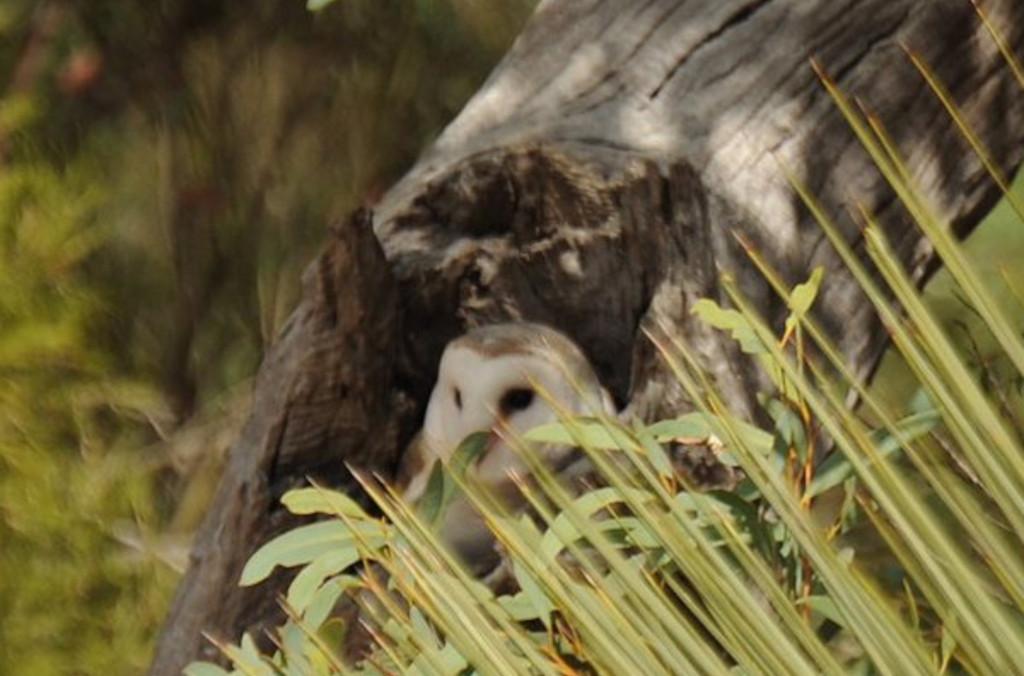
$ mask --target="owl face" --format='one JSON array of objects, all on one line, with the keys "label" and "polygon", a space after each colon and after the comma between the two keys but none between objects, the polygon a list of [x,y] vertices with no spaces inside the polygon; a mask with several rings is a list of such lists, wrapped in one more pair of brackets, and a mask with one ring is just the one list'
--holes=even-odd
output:
[{"label": "owl face", "polygon": [[[491,442],[476,466],[474,478],[493,487],[508,481],[509,472],[526,473],[527,465],[515,449],[501,438],[515,438],[540,425],[556,421],[558,417],[547,397],[572,414],[588,414],[602,410],[613,413],[610,401],[585,357],[576,345],[561,333],[543,325],[518,323],[493,325],[476,329],[450,343],[442,356],[437,381],[429,402],[422,432],[421,449],[424,470],[414,477],[406,491],[406,498],[417,499],[424,489],[433,461],[448,458],[463,439],[473,432],[488,431],[492,433]],[[542,450],[550,462],[555,462],[569,450],[547,448]]]},{"label": "owl face", "polygon": [[[399,473],[403,497],[413,503],[423,494],[436,461],[447,460],[466,437],[474,432],[490,432],[489,442],[471,473],[471,478],[506,498],[507,506],[514,509],[522,504],[509,474],[528,475],[528,464],[506,439],[513,439],[540,425],[558,420],[557,407],[571,414],[587,414],[602,410],[613,415],[614,408],[583,353],[569,338],[547,326],[515,322],[478,328],[449,343],[443,355],[419,439],[406,452]],[[493,568],[497,559],[493,536],[466,496],[459,496],[448,506],[438,534],[476,574]],[[556,464],[570,453],[572,448],[545,446],[537,450],[548,463]]]}]

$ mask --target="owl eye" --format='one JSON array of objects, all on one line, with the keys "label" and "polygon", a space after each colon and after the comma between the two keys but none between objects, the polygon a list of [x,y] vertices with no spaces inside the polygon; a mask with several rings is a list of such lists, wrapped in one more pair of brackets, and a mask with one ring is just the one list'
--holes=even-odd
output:
[{"label": "owl eye", "polygon": [[453,396],[456,407],[460,410],[462,409],[462,401],[461,392],[459,388],[453,388]]},{"label": "owl eye", "polygon": [[522,411],[530,406],[534,399],[535,394],[533,390],[528,388],[514,388],[506,391],[503,395],[499,404],[499,408],[502,413],[507,414],[518,411]]}]

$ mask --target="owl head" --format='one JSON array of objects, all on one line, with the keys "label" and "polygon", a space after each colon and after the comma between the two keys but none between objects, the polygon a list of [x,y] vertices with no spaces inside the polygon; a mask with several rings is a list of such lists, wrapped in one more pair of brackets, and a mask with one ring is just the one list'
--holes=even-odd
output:
[{"label": "owl head", "polygon": [[[488,444],[469,477],[493,490],[508,495],[510,471],[525,477],[529,466],[512,444],[505,441],[533,428],[559,419],[556,408],[579,416],[603,412],[614,415],[614,405],[579,347],[563,334],[547,326],[533,323],[503,323],[476,328],[449,343],[443,354],[418,442],[403,461],[404,497],[413,502],[422,495],[435,462],[448,459],[463,439],[475,432],[489,432]],[[491,547],[489,532],[467,503],[454,503],[448,508],[441,536],[467,558],[479,557],[481,546]],[[568,447],[539,449],[545,460],[555,467],[572,451]]]}]

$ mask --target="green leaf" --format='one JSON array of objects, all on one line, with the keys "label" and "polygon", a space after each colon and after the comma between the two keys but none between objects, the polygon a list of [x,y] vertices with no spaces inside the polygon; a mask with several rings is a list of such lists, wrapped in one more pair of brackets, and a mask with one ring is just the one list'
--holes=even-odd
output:
[{"label": "green leaf", "polygon": [[446,674],[461,674],[466,668],[468,664],[464,656],[461,655],[453,644],[447,643],[444,647],[437,655],[440,665]]},{"label": "green leaf", "polygon": [[317,630],[307,624],[305,628],[292,621],[288,621],[279,632],[281,643],[281,653],[287,665],[284,671],[285,676],[304,676],[308,674],[316,673],[308,655],[317,651],[310,636],[303,629]]},{"label": "green leaf", "polygon": [[[815,477],[807,489],[805,497],[815,497],[841,483],[855,473],[852,466],[845,454],[837,451],[827,458],[817,470]],[[933,429],[940,419],[939,413],[934,410],[914,414],[903,419],[895,424],[896,430],[905,441],[911,441],[924,435]],[[872,437],[878,454],[883,459],[897,451],[902,449],[900,438],[890,430],[883,429],[874,431]]]},{"label": "green leaf", "polygon": [[936,407],[929,395],[927,389],[923,387],[919,387],[912,396],[908,404],[908,408],[911,413],[927,413],[937,411]]},{"label": "green leaf", "polygon": [[550,423],[533,428],[524,435],[525,440],[531,442],[575,446],[581,445],[600,450],[620,450],[620,443],[608,428],[606,424],[599,420],[591,418],[575,418],[569,423],[571,427],[562,422]]},{"label": "green leaf", "polygon": [[290,584],[287,594],[287,601],[296,612],[303,613],[314,598],[315,594],[327,578],[341,572],[360,560],[360,554],[357,542],[352,545],[330,551],[318,557],[300,571]]},{"label": "green leaf", "polygon": [[941,633],[940,648],[942,669],[944,672],[957,646],[957,642],[954,634],[945,627],[943,627]]},{"label": "green leaf", "polygon": [[522,622],[532,620],[539,619],[537,607],[525,592],[520,591],[513,595],[504,595],[497,598],[498,605],[516,622]]},{"label": "green leaf", "polygon": [[424,492],[417,502],[417,510],[420,516],[427,524],[436,525],[440,519],[445,501],[446,487],[444,468],[440,462],[435,462],[431,470]]},{"label": "green leaf", "polygon": [[274,670],[262,657],[249,633],[245,633],[242,638],[240,646],[224,644],[218,646],[237,668],[248,676],[274,676]]},{"label": "green leaf", "polygon": [[692,312],[709,325],[717,329],[729,331],[734,339],[739,343],[742,351],[748,354],[760,354],[766,352],[766,349],[747,319],[736,310],[722,308],[715,302],[709,299],[699,299],[694,305]]},{"label": "green leaf", "polygon": [[438,636],[418,607],[412,606],[409,611],[409,626],[413,633],[419,636],[425,644],[439,648],[440,644]]},{"label": "green leaf", "polygon": [[469,435],[461,442],[446,464],[449,470],[456,477],[463,478],[469,469],[483,453],[487,448],[491,440],[491,432],[478,432]]},{"label": "green leaf", "polygon": [[[772,435],[754,426],[736,419],[722,420],[701,412],[692,412],[674,419],[658,422],[649,426],[648,431],[662,442],[681,439],[696,439],[704,441],[713,436],[728,447],[729,431],[730,427],[753,452],[768,456],[772,449],[774,439]],[[727,464],[736,462],[723,455],[718,458]]]},{"label": "green leaf", "polygon": [[752,503],[752,499],[747,499],[738,491],[713,490],[706,492],[706,496],[712,498],[725,505],[740,525],[740,532],[749,534],[751,542],[755,549],[759,550],[766,559],[771,560],[774,555],[774,551],[772,534],[769,532],[757,506]]},{"label": "green leaf", "polygon": [[458,485],[452,477],[453,475],[463,479],[470,467],[486,449],[490,441],[490,432],[478,432],[469,435],[462,441],[449,460],[446,468],[440,463],[435,463],[428,480],[424,493],[417,503],[418,512],[425,522],[434,526],[439,524],[445,511],[458,491]]},{"label": "green leaf", "polygon": [[[558,553],[568,544],[580,539],[583,535],[573,522],[570,512],[580,516],[592,516],[612,505],[624,502],[625,498],[623,492],[613,487],[606,487],[593,490],[574,500],[574,510],[562,512],[553,520],[541,540],[540,555],[546,562],[553,562]],[[629,492],[635,500],[644,501],[653,499],[653,494],[640,490],[634,490]],[[612,520],[611,527],[618,527]]]},{"label": "green leaf", "polygon": [[303,616],[305,623],[314,630],[319,629],[335,606],[339,597],[348,590],[361,587],[363,583],[359,578],[352,575],[339,575],[328,580],[318,589],[314,592],[313,597],[308,604]]},{"label": "green leaf", "polygon": [[824,271],[823,267],[819,266],[814,269],[808,281],[798,285],[793,290],[789,299],[790,316],[787,318],[785,328],[787,333],[795,328],[800,320],[806,315],[813,303],[820,288]]},{"label": "green leaf", "polygon": [[513,566],[513,573],[523,593],[533,607],[535,616],[550,630],[551,624],[551,615],[556,608],[543,589],[527,569],[517,561]]},{"label": "green leaf", "polygon": [[780,448],[774,449],[779,453],[785,455],[789,448],[793,448],[802,463],[806,460],[808,448],[806,433],[803,422],[793,409],[780,400],[772,398],[764,406],[775,423],[775,428],[779,441],[783,443]]},{"label": "green leaf", "polygon": [[846,626],[846,621],[840,612],[833,599],[828,596],[820,595],[814,595],[807,598],[802,602],[816,612],[840,626]]},{"label": "green leaf", "polygon": [[464,673],[468,664],[466,660],[450,642],[442,648],[431,650],[429,654],[420,653],[404,673],[408,676],[430,675],[435,676],[455,676]]},{"label": "green leaf", "polygon": [[281,499],[282,504],[293,514],[304,515],[319,513],[334,515],[340,514],[357,519],[366,519],[370,518],[359,504],[350,497],[340,492],[318,487],[312,487],[291,490],[284,494]]},{"label": "green leaf", "polygon": [[715,429],[711,423],[711,418],[703,413],[697,412],[683,415],[677,418],[656,422],[647,427],[647,431],[660,441],[665,441],[685,439],[691,439],[703,442],[715,433]]},{"label": "green leaf", "polygon": [[267,578],[276,566],[287,567],[309,563],[318,557],[334,550],[350,547],[363,539],[371,547],[379,547],[387,541],[387,532],[379,522],[357,522],[352,524],[354,531],[346,524],[338,520],[330,520],[299,527],[275,538],[258,549],[244,566],[239,585],[250,586]]},{"label": "green leaf", "polygon": [[217,665],[206,662],[192,662],[185,667],[183,671],[184,676],[229,676],[229,672]]},{"label": "green leaf", "polygon": [[645,425],[638,425],[634,431],[635,436],[642,446],[656,471],[662,476],[674,476],[675,470],[669,457],[665,450]]}]

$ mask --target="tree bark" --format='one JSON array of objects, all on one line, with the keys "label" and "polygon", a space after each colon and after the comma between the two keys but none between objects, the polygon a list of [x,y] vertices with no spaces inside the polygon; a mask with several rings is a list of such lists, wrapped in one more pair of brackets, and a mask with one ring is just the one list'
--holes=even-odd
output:
[{"label": "tree bark", "polygon": [[[689,314],[699,297],[723,299],[718,275],[729,270],[769,320],[781,324],[785,311],[739,249],[733,234],[745,236],[791,284],[822,264],[827,273],[816,311],[858,373],[870,373],[886,341],[868,304],[779,169],[780,160],[812,189],[853,242],[859,227],[848,214],[857,203],[876,214],[914,278],[922,281],[937,261],[850,131],[809,66],[812,57],[887,125],[921,190],[960,234],[968,232],[998,199],[998,191],[902,50],[904,45],[920,53],[951,91],[971,126],[1007,173],[1017,167],[1024,152],[1024,94],[967,0],[546,0],[491,77],[417,164],[379,203],[371,231],[364,216],[337,230],[307,274],[304,299],[261,369],[251,421],[236,446],[161,637],[151,674],[175,674],[190,660],[214,656],[201,631],[230,640],[280,621],[274,603],[286,580],[278,577],[251,590],[236,587],[239,572],[250,552],[291,523],[276,498],[310,474],[350,488],[345,462],[387,473],[418,425],[443,344],[469,326],[512,318],[546,322],[576,338],[619,403],[647,420],[685,410],[686,400],[641,332],[644,327],[682,338],[697,350],[731,405],[743,415],[756,416],[756,393],[767,385],[738,353],[730,338],[710,330]],[[1024,44],[1024,3],[1002,0],[984,6],[1017,55]]]}]

